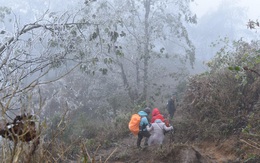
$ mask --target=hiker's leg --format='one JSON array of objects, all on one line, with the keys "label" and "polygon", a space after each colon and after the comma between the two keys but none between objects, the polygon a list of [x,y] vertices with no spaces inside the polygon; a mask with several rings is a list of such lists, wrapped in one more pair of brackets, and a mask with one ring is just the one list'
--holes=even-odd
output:
[{"label": "hiker's leg", "polygon": [[170,112],[170,120],[174,119],[173,118],[174,113],[172,112]]},{"label": "hiker's leg", "polygon": [[137,147],[141,147],[140,145],[141,143],[141,139],[142,141],[143,136],[140,131],[138,134],[137,145]]},{"label": "hiker's leg", "polygon": [[148,141],[149,137],[145,137],[145,139],[144,146],[148,146]]},{"label": "hiker's leg", "polygon": [[173,116],[173,112],[171,110],[170,114],[170,118],[171,120]]},{"label": "hiker's leg", "polygon": [[144,145],[147,146],[148,146],[148,140],[151,134],[147,131],[145,131],[144,130],[143,135],[145,138],[145,140]]}]

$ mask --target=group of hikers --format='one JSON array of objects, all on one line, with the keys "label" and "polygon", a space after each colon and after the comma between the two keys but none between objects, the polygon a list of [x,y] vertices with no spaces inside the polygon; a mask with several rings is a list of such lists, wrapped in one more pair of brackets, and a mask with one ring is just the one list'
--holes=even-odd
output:
[{"label": "group of hikers", "polygon": [[[166,132],[171,131],[173,130],[173,126],[171,126],[168,119],[164,118],[164,116],[163,116],[158,108],[154,108],[152,111],[151,121],[149,117],[151,110],[148,106],[143,110],[138,112],[138,114],[141,118],[140,120],[138,136],[137,143],[137,147],[141,149],[141,142],[144,137],[145,139],[144,146],[149,146],[158,144],[162,147],[163,142],[165,135]],[[174,115],[175,109],[176,111],[175,104],[175,95],[172,95],[171,99],[168,101],[167,108],[169,114],[169,118],[172,119]]]}]

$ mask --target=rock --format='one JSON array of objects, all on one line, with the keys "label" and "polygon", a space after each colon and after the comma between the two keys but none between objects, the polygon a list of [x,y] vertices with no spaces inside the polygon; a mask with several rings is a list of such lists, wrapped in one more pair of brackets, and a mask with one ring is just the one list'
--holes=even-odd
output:
[{"label": "rock", "polygon": [[171,162],[186,163],[207,163],[211,162],[204,157],[197,151],[191,146],[181,145],[177,145],[179,146],[175,146],[167,155],[167,161],[166,159],[163,161],[167,162]]}]

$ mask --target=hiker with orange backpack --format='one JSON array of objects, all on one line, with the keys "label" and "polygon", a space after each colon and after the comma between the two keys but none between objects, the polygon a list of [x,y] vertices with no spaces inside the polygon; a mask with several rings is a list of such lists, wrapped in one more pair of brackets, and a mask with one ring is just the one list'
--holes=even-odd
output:
[{"label": "hiker with orange backpack", "polygon": [[137,143],[137,147],[140,148],[141,142],[144,136],[146,138],[144,144],[146,147],[148,144],[148,138],[150,137],[150,133],[147,131],[146,126],[150,125],[149,124],[149,120],[148,116],[149,116],[151,110],[148,107],[143,110],[145,111],[139,111],[139,112],[132,115],[128,125],[129,130],[136,136],[138,136]]},{"label": "hiker with orange backpack", "polygon": [[149,122],[148,117],[151,111],[152,110],[148,107],[147,107],[143,110],[145,111],[139,111],[138,113],[141,117],[139,128],[139,130],[137,142],[137,147],[140,148],[141,148],[141,142],[144,137],[145,137],[145,139],[144,146],[148,146],[148,140],[151,134],[148,132],[146,128],[149,124]]}]

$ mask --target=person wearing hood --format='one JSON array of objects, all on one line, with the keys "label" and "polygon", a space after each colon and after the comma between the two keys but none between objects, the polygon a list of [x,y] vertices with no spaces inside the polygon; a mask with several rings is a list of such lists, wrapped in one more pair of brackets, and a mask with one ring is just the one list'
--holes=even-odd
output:
[{"label": "person wearing hood", "polygon": [[176,110],[176,106],[175,105],[176,101],[176,97],[174,93],[169,100],[167,104],[167,109],[169,113],[170,117],[170,119],[173,119],[174,114]]},{"label": "person wearing hood", "polygon": [[161,114],[158,108],[154,108],[152,112],[152,116],[151,123],[154,123],[156,119],[159,119],[163,122],[165,122],[164,116]]},{"label": "person wearing hood", "polygon": [[153,123],[149,126],[147,126],[147,130],[151,133],[151,135],[148,140],[148,146],[154,145],[158,144],[162,146],[165,135],[164,134],[164,130],[167,131],[173,130],[173,127],[172,126],[168,127],[165,124],[161,119],[156,119],[154,123]]},{"label": "person wearing hood", "polygon": [[148,140],[151,134],[148,132],[146,127],[150,124],[149,123],[148,117],[150,113],[150,108],[146,107],[144,111],[139,111],[138,113],[141,117],[141,119],[139,127],[140,130],[138,134],[137,145],[138,148],[141,148],[141,142],[143,138],[144,136],[145,138],[144,146],[146,146],[148,145]]}]

